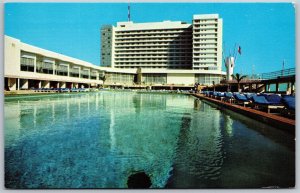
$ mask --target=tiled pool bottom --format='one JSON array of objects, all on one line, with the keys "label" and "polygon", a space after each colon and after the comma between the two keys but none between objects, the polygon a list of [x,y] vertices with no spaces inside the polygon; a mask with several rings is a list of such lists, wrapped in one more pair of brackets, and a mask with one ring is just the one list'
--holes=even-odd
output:
[{"label": "tiled pool bottom", "polygon": [[137,171],[144,171],[150,176],[152,183],[152,188],[248,188],[271,187],[292,187],[295,183],[295,157],[293,137],[278,130],[236,114],[221,111],[212,106],[190,96],[166,94],[141,94],[130,92],[101,92],[97,93],[69,94],[64,95],[15,98],[6,98],[4,107],[5,119],[5,184],[7,188],[126,188],[128,176]]}]

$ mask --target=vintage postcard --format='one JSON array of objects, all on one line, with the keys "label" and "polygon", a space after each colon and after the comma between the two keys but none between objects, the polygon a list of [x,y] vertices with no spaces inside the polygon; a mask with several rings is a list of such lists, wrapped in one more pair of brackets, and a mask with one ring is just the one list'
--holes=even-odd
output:
[{"label": "vintage postcard", "polygon": [[183,2],[179,3],[157,2],[148,3],[131,1],[115,3],[4,3],[4,118],[5,188],[10,189],[119,189],[127,188],[186,189],[229,188],[295,188],[295,180],[295,9],[293,3],[217,3]]}]

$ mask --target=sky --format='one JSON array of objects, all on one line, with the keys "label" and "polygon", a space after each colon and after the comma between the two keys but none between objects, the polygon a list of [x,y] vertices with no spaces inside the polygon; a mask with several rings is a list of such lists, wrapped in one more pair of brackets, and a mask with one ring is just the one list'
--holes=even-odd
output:
[{"label": "sky", "polygon": [[[284,69],[295,67],[295,11],[293,5],[289,3],[131,3],[131,20],[136,23],[141,22],[157,22],[166,20],[192,22],[192,18],[194,14],[213,14],[217,13],[223,20],[223,50],[225,55],[228,55],[231,49],[233,51],[235,44],[241,46],[242,55],[238,55],[234,72],[245,74],[255,74],[281,70],[284,59]],[[116,22],[127,21],[127,2],[123,3],[6,3],[4,10],[4,34],[20,39],[23,42],[72,57],[80,59],[97,65],[101,65],[100,56],[100,29],[102,25],[112,25],[116,26]],[[225,70],[224,62],[221,69]]]}]

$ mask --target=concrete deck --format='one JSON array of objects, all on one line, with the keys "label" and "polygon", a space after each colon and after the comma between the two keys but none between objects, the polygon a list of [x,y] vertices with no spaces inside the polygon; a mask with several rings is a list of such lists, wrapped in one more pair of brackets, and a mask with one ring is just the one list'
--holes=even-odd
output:
[{"label": "concrete deck", "polygon": [[296,130],[295,124],[295,120],[286,118],[281,116],[264,112],[250,108],[241,106],[240,105],[232,104],[215,99],[207,97],[201,94],[193,94],[193,97],[194,96],[201,99],[206,100],[215,104],[216,104],[222,108],[225,108],[244,115],[272,126],[285,131],[295,134],[295,128]]}]

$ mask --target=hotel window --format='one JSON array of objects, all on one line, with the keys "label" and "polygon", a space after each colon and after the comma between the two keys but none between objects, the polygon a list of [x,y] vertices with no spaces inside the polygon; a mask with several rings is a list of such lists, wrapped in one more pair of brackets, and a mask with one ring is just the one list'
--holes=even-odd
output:
[{"label": "hotel window", "polygon": [[64,76],[68,76],[68,66],[66,65],[58,65],[56,68],[56,74],[59,75]]},{"label": "hotel window", "polygon": [[34,60],[33,58],[21,57],[21,71],[35,72],[34,71]]},{"label": "hotel window", "polygon": [[53,74],[53,69],[54,61],[46,60],[42,61],[37,62],[37,72],[47,74]]},{"label": "hotel window", "polygon": [[70,71],[70,75],[71,77],[75,77],[79,78],[79,70],[81,69],[77,68],[72,68]]},{"label": "hotel window", "polygon": [[87,70],[82,70],[80,74],[81,74],[81,78],[87,78],[88,80],[89,76],[89,71]]}]

